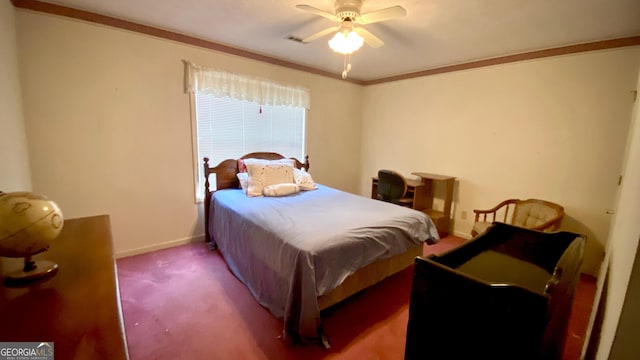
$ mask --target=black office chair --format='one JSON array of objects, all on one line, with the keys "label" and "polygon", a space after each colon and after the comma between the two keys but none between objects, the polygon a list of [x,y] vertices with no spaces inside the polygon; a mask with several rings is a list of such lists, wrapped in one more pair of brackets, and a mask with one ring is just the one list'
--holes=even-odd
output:
[{"label": "black office chair", "polygon": [[406,198],[407,190],[407,184],[405,178],[400,174],[392,170],[379,170],[378,172],[377,195],[378,199],[387,202],[389,202],[404,206],[411,206],[412,202],[412,198]]}]

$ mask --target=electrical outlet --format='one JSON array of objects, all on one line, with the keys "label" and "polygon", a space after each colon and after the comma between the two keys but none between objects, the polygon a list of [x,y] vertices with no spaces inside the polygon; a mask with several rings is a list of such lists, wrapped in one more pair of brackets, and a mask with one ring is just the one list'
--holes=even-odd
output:
[{"label": "electrical outlet", "polygon": [[461,211],[460,217],[462,220],[466,220],[467,218],[467,211]]}]

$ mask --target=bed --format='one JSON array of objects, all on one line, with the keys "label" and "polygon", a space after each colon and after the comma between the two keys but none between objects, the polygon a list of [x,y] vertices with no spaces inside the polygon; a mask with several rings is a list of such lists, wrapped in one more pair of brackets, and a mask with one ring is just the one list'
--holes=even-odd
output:
[{"label": "bed", "polygon": [[[256,300],[278,318],[284,320],[283,339],[293,343],[314,342],[329,346],[322,330],[321,311],[413,264],[415,257],[421,255],[424,241],[430,244],[438,241],[438,233],[431,219],[422,212],[348,193],[320,184],[315,184],[316,189],[283,196],[250,197],[242,190],[238,179],[239,159],[228,159],[211,168],[206,157],[204,161],[205,187],[205,224],[206,238],[214,249],[218,249],[233,274],[246,285]],[[252,159],[279,160],[287,158],[277,153],[261,152],[244,155],[240,160]],[[294,158],[289,158],[297,169],[309,170],[308,156],[303,163]],[[210,190],[209,174],[216,175],[216,190]]]}]

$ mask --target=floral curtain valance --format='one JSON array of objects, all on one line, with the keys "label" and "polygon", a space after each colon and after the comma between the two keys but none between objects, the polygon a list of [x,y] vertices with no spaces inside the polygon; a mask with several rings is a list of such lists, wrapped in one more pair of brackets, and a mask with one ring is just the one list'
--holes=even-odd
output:
[{"label": "floral curtain valance", "polygon": [[250,77],[236,74],[222,70],[208,68],[192,64],[192,63],[184,59],[185,67],[185,92],[200,92],[222,97],[225,96],[240,100],[245,100],[264,105],[288,106],[303,107],[310,110],[310,91],[306,88],[290,85],[280,84],[270,80]]}]

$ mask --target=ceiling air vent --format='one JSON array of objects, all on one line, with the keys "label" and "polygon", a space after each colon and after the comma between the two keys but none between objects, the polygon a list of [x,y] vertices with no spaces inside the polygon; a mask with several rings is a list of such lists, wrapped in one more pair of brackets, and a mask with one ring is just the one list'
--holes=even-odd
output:
[{"label": "ceiling air vent", "polygon": [[295,42],[302,43],[304,44],[303,39],[300,38],[292,35],[289,35],[289,36],[285,38],[287,39]]}]

